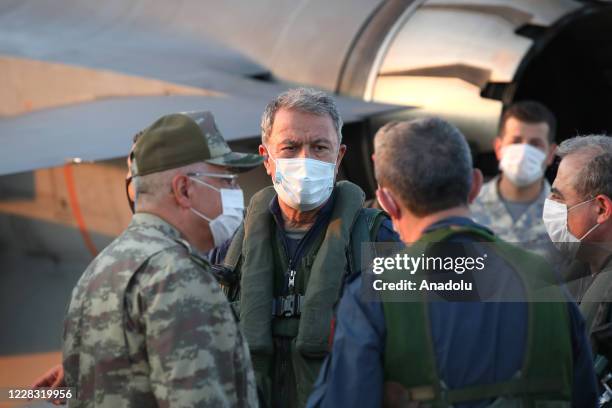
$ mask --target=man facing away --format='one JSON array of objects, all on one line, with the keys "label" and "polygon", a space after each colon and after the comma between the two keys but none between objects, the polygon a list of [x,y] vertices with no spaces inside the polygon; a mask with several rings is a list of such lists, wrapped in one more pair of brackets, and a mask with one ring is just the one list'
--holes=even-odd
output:
[{"label": "man facing away", "polygon": [[[385,125],[376,135],[374,160],[378,200],[388,213],[403,242],[408,245],[405,254],[419,258],[415,248],[446,243],[442,248],[451,248],[451,244],[488,254],[483,272],[460,275],[462,279],[472,281],[477,291],[461,301],[451,292],[407,292],[398,298],[392,292],[374,292],[370,284],[372,276],[367,269],[348,284],[339,306],[333,348],[326,360],[308,405],[314,407],[358,406],[422,407],[426,406],[468,408],[533,406],[562,407],[595,407],[597,397],[589,344],[584,332],[584,323],[576,306],[558,287],[548,285],[552,279],[552,271],[543,258],[501,241],[489,229],[471,220],[468,204],[477,196],[482,180],[481,172],[473,170],[469,148],[463,136],[455,127],[440,119],[431,118]],[[398,275],[407,278],[412,276],[449,281],[458,275],[452,270],[433,275],[421,268],[415,274]],[[531,298],[534,282],[545,283],[547,301]],[[375,277],[386,281],[390,275],[386,272]]]}]

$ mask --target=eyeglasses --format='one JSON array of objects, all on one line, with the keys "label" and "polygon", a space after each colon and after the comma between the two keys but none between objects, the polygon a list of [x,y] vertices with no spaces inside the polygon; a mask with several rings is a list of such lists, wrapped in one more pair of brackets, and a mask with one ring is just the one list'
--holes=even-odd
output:
[{"label": "eyeglasses", "polygon": [[239,175],[235,174],[216,173],[202,172],[193,172],[185,174],[189,177],[206,177],[217,178],[221,179],[228,180],[228,184],[232,187],[238,187],[237,180]]}]

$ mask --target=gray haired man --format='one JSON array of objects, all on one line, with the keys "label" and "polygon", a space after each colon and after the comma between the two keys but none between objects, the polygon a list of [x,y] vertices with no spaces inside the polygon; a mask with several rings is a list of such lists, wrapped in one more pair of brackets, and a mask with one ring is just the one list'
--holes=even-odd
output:
[{"label": "gray haired man", "polygon": [[247,210],[243,228],[239,229],[225,259],[226,266],[240,275],[240,284],[228,289],[228,295],[240,309],[241,328],[249,344],[258,383],[269,406],[296,407],[304,406],[328,349],[329,340],[333,330],[333,308],[339,297],[344,277],[354,271],[360,259],[358,252],[362,242],[377,240],[396,240],[391,224],[380,210],[363,209],[364,193],[358,186],[346,181],[335,181],[346,147],[342,142],[342,122],[333,99],[325,93],[300,87],[281,94],[268,104],[261,121],[262,141],[258,151],[265,159],[264,164],[273,184],[254,195]]},{"label": "gray haired man", "polygon": [[612,297],[612,137],[592,135],[568,139],[560,145],[557,153],[562,159],[549,196],[544,207],[543,219],[551,239],[561,252],[572,258],[577,258],[589,264],[591,276],[574,282],[570,282],[570,286],[578,285],[576,298],[581,299],[581,308],[586,320],[587,328],[592,334],[599,327],[610,322],[609,304],[603,301]]}]

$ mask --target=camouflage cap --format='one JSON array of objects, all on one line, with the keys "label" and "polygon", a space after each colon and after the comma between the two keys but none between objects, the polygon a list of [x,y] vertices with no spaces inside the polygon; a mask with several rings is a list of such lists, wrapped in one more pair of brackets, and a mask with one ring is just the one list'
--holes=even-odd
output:
[{"label": "camouflage cap", "polygon": [[170,114],[162,117],[150,126],[141,132],[134,149],[135,171],[134,175],[141,176],[180,167],[198,162],[203,162],[230,168],[237,172],[246,171],[255,167],[262,163],[263,159],[260,155],[232,152],[216,126],[213,115],[207,111]]}]

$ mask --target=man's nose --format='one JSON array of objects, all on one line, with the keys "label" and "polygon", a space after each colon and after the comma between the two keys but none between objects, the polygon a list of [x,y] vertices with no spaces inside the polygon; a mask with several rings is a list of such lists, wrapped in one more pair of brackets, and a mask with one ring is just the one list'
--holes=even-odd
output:
[{"label": "man's nose", "polygon": [[312,153],[310,150],[309,146],[305,145],[303,146],[302,146],[298,153],[297,158],[310,158],[312,157]]}]

